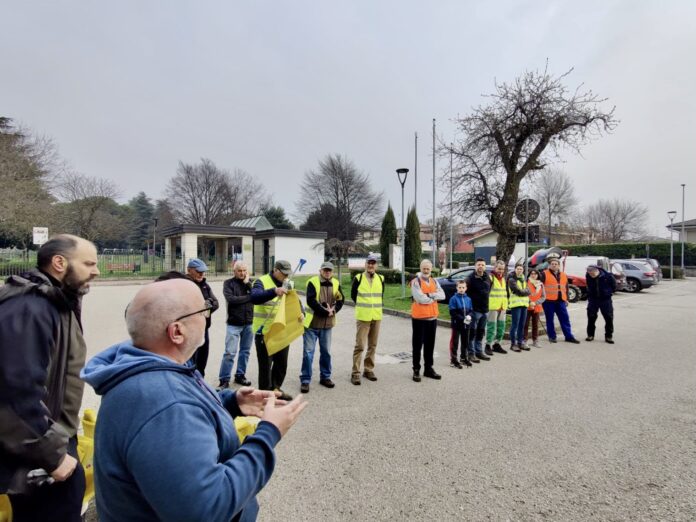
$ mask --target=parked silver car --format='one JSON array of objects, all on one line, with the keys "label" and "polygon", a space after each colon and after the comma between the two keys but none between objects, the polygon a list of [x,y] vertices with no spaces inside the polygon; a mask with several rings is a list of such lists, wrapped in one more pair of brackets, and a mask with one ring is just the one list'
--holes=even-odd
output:
[{"label": "parked silver car", "polygon": [[636,261],[640,261],[649,263],[653,268],[656,272],[658,284],[663,278],[662,273],[662,269],[660,263],[656,259],[650,258],[635,258]]},{"label": "parked silver car", "polygon": [[657,277],[656,272],[652,266],[647,262],[634,259],[624,260],[611,260],[621,265],[626,277],[626,291],[635,293],[640,291],[645,288],[648,288],[657,283]]}]

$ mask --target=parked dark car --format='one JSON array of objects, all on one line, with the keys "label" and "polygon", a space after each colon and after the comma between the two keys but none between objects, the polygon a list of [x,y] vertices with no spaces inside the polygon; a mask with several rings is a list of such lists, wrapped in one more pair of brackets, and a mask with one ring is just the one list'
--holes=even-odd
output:
[{"label": "parked dark car", "polygon": [[610,262],[611,272],[614,277],[615,277],[617,286],[617,291],[625,291],[627,287],[627,281],[626,276],[620,263],[613,261]]},{"label": "parked dark car", "polygon": [[[445,293],[445,300],[440,302],[447,304],[454,293],[456,293],[456,283],[460,280],[465,280],[475,271],[475,267],[473,265],[455,270],[447,276],[436,278]],[[485,270],[489,273],[493,270],[494,266],[487,265]]]}]

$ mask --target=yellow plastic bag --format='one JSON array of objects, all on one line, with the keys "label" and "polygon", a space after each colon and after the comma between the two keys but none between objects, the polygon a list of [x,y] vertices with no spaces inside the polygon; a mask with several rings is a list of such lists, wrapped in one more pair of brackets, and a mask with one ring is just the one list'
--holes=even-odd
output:
[{"label": "yellow plastic bag", "polygon": [[282,296],[276,306],[276,311],[269,329],[264,335],[265,344],[269,355],[272,355],[284,348],[304,333],[304,328],[302,322],[302,309],[299,296],[293,289],[287,294]]},{"label": "yellow plastic bag", "polygon": [[244,439],[248,436],[253,434],[256,430],[258,424],[260,420],[258,417],[250,416],[240,416],[234,418],[234,423],[240,443],[243,443]]}]

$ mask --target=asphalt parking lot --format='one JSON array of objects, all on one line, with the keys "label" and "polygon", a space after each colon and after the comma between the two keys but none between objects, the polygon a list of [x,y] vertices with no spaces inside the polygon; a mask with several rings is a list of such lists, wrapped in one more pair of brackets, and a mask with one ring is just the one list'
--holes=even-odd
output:
[{"label": "asphalt parking lot", "polygon": [[[695,520],[696,511],[696,280],[663,283],[638,294],[618,294],[615,299],[615,346],[603,343],[603,319],[598,319],[597,341],[575,345],[561,342],[524,353],[493,356],[493,360],[461,370],[449,367],[447,355],[448,329],[438,328],[435,367],[443,376],[442,381],[411,382],[410,360],[403,362],[394,354],[410,351],[410,320],[385,316],[378,349],[377,382],[349,383],[355,329],[352,308],[343,308],[333,335],[334,389],[322,388],[315,379],[307,398],[311,403],[300,420],[277,448],[278,460],[273,478],[260,495],[260,520],[654,520]],[[127,336],[122,312],[139,285],[95,285],[84,301],[84,321],[90,356]],[[206,380],[215,386],[224,343],[224,309],[214,315]],[[299,393],[300,339],[291,346],[286,392]],[[585,339],[585,303],[570,305],[572,327],[578,339]],[[87,386],[84,406],[98,408],[98,398]],[[252,348],[248,377],[256,383],[256,358]],[[215,294],[222,298],[222,282],[212,283]]]}]

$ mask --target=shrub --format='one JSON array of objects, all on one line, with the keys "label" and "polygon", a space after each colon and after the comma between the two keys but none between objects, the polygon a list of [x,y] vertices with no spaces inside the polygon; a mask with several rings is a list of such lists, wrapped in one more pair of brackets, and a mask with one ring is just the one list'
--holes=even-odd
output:
[{"label": "shrub", "polygon": [[[674,266],[674,272],[673,270],[674,278],[677,279],[682,279],[684,278],[684,274],[681,269],[682,268]],[[667,266],[661,266],[661,268],[663,279],[669,279],[670,277],[670,267],[669,265]]]}]

